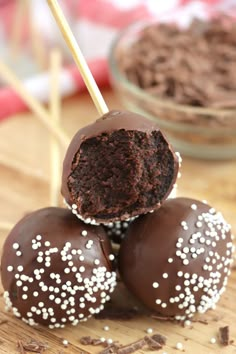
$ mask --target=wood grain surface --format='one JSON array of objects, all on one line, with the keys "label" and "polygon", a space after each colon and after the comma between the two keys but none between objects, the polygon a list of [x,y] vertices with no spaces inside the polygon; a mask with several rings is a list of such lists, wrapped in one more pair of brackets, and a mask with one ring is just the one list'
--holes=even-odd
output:
[{"label": "wood grain surface", "polygon": [[[89,335],[94,338],[104,337],[119,341],[122,344],[127,344],[143,337],[146,333],[147,328],[152,328],[154,333],[160,333],[167,336],[167,345],[158,352],[172,354],[180,352],[175,348],[177,342],[182,342],[185,353],[196,354],[231,354],[236,353],[236,270],[233,270],[227,290],[215,310],[201,316],[208,324],[194,322],[191,328],[183,328],[178,324],[157,320],[142,312],[132,320],[124,321],[99,320],[93,319],[76,327],[50,331],[44,327],[31,328],[8,313],[4,311],[4,302],[1,294],[0,301],[0,353],[18,354],[17,341],[29,342],[32,338],[48,344],[48,348],[44,353],[99,353],[103,347],[82,346],[79,341],[82,336]],[[0,221],[15,223],[27,212],[49,205],[49,134],[31,113],[15,116],[0,125]],[[232,224],[232,229],[236,234],[236,161],[229,161],[213,162],[184,158],[181,172],[182,176],[178,183],[178,195],[205,199],[216,208],[221,210],[228,222]],[[88,95],[84,94],[69,99],[63,102],[63,127],[71,138],[77,129],[97,118],[97,113]],[[122,305],[128,308],[137,305],[131,295],[124,288],[120,282],[119,286],[112,299],[113,303],[118,306]],[[230,338],[235,340],[235,344],[225,347],[220,345],[217,338],[218,329],[225,325],[230,325]],[[107,104],[111,108],[118,108],[119,104],[112,92],[108,91],[104,93]],[[0,236],[0,248],[7,234],[1,231]],[[63,338],[69,341],[68,347],[63,346]],[[216,338],[216,344],[209,343],[212,337]],[[102,329],[106,325],[110,327],[109,332]],[[149,353],[145,349],[138,352]]]}]

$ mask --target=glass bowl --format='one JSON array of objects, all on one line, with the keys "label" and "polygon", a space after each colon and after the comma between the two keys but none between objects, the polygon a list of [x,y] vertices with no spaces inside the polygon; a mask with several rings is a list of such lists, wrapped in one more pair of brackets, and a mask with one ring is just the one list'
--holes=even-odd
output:
[{"label": "glass bowl", "polygon": [[236,109],[217,109],[202,107],[196,107],[188,105],[178,104],[170,100],[160,98],[152,95],[129,81],[119,67],[119,59],[125,54],[127,50],[137,39],[142,31],[150,22],[140,22],[132,25],[122,31],[111,47],[109,58],[109,67],[112,85],[121,102],[126,109],[136,112],[150,119],[155,120],[166,135],[176,150],[185,155],[199,158],[212,159],[231,159],[236,158]]}]

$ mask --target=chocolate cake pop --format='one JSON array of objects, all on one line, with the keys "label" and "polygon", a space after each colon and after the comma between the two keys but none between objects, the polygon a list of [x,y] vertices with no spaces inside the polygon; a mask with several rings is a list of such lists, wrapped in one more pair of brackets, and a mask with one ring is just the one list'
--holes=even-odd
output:
[{"label": "chocolate cake pop", "polygon": [[69,210],[58,208],[46,208],[34,212],[26,216],[15,226],[7,238],[4,245],[1,262],[1,271],[2,283],[5,290],[4,295],[8,309],[12,309],[14,314],[30,325],[41,324],[54,328],[63,327],[67,324],[76,325],[102,310],[105,304],[110,298],[116,284],[116,277],[111,261],[114,257],[111,253],[110,241],[102,227],[87,225],[73,216]]},{"label": "chocolate cake pop", "polygon": [[164,316],[173,317],[179,320],[191,317],[197,312],[203,313],[207,310],[214,307],[225,289],[232,261],[232,254],[233,248],[230,227],[225,221],[221,213],[215,211],[215,209],[204,203],[193,199],[183,198],[178,198],[165,201],[159,210],[140,217],[131,224],[121,245],[119,256],[119,268],[122,279],[132,293],[150,309]]},{"label": "chocolate cake pop", "polygon": [[177,176],[179,163],[176,155],[158,127],[156,123],[134,113],[122,111],[111,111],[103,116],[94,123],[79,130],[72,140],[64,160],[62,182],[62,193],[66,203],[78,217],[89,223],[106,223],[125,220],[131,217],[148,212],[159,207],[171,191]]}]

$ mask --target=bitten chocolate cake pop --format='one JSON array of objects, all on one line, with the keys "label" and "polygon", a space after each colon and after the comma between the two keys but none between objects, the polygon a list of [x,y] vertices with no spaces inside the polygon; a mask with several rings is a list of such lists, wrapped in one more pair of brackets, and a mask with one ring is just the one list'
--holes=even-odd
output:
[{"label": "bitten chocolate cake pop", "polygon": [[123,111],[111,111],[103,116],[94,123],[79,130],[72,140],[64,159],[62,183],[62,193],[67,204],[77,216],[90,223],[108,223],[113,221],[122,220],[148,212],[159,207],[171,191],[176,179],[178,171],[178,158],[156,124],[137,114]]},{"label": "bitten chocolate cake pop", "polygon": [[15,315],[31,325],[40,324],[47,325],[51,328],[63,327],[67,324],[76,325],[103,309],[104,305],[110,298],[116,284],[116,275],[113,269],[111,259],[115,258],[111,253],[110,241],[102,227],[87,225],[75,218],[69,210],[58,208],[45,208],[32,213],[23,218],[13,229],[6,240],[3,250],[1,262],[1,269],[2,283],[5,290],[4,295],[7,307],[12,309]]},{"label": "bitten chocolate cake pop", "polygon": [[134,295],[150,309],[164,316],[173,317],[179,320],[191,317],[197,312],[202,313],[215,306],[226,286],[232,260],[232,252],[233,248],[230,227],[225,221],[221,213],[215,211],[215,209],[204,203],[193,199],[178,198],[165,201],[160,209],[153,213],[142,216],[134,221],[129,227],[127,234],[121,245],[119,257],[119,269],[124,282]]}]

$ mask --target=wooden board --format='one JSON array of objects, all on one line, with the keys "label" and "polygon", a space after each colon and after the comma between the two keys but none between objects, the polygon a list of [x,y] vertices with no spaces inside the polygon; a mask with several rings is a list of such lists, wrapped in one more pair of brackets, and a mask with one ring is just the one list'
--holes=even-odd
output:
[{"label": "wooden board", "polygon": [[[45,353],[79,353],[84,352],[97,353],[103,348],[88,346],[84,347],[79,343],[79,339],[86,334],[94,338],[105,337],[117,340],[124,345],[144,336],[147,328],[167,336],[167,344],[160,353],[174,354],[178,352],[175,348],[176,342],[181,342],[184,347],[185,353],[196,354],[226,353],[231,354],[236,353],[236,344],[225,347],[210,343],[210,338],[217,337],[218,327],[230,324],[231,338],[236,340],[236,272],[233,271],[227,290],[216,309],[201,317],[208,320],[208,324],[193,323],[193,328],[184,328],[177,324],[155,320],[146,315],[140,315],[129,321],[91,320],[76,327],[50,331],[41,327],[36,329],[28,326],[4,311],[4,304],[1,296],[0,301],[0,353],[18,353],[16,346],[18,340],[28,341],[32,338],[48,343],[49,347]],[[48,134],[32,114],[28,113],[13,117],[0,125],[0,220],[15,223],[26,212],[49,205],[49,169]],[[179,194],[208,200],[214,207],[220,209],[226,218],[232,225],[234,232],[236,231],[236,161],[218,162],[211,162],[184,158],[182,169],[182,177],[179,181]],[[63,126],[71,137],[78,128],[90,122],[98,116],[89,97],[85,94],[69,99],[63,103]],[[119,287],[113,297],[114,304],[129,306],[134,306],[135,302],[120,283]],[[104,96],[110,108],[120,107],[112,92],[106,91]],[[5,166],[4,160],[15,161],[19,165],[10,167]],[[0,237],[0,248],[7,234],[1,232]],[[63,338],[69,341],[69,345],[66,349],[62,343]],[[108,332],[103,329],[106,324],[111,328]],[[8,321],[1,324],[2,320]]]}]

